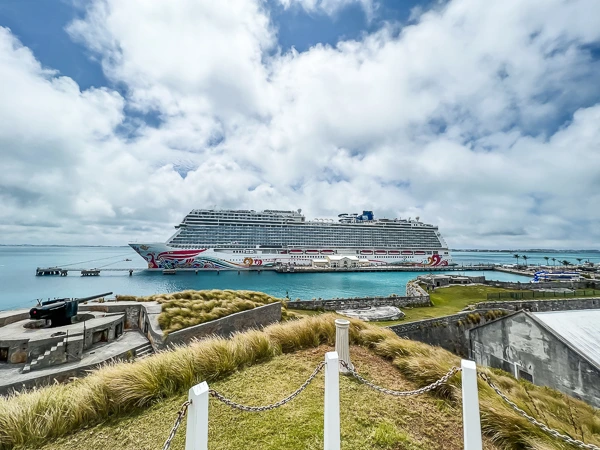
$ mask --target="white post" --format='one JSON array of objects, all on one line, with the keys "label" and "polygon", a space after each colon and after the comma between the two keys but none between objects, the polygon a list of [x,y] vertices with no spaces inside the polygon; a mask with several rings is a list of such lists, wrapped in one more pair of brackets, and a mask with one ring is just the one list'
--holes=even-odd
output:
[{"label": "white post", "polygon": [[482,441],[480,417],[478,394],[477,374],[475,361],[461,360],[462,376],[462,391],[463,413],[464,447],[465,450],[482,450]]},{"label": "white post", "polygon": [[325,356],[325,378],[324,413],[324,450],[340,450],[340,418],[339,395],[339,361],[337,352],[328,352]]},{"label": "white post", "polygon": [[187,427],[186,434],[185,450],[207,450],[208,446],[208,416],[209,394],[209,389],[206,381],[192,387],[189,391],[188,400],[192,402],[188,409]]},{"label": "white post", "polygon": [[[343,361],[351,367],[353,366],[350,361],[349,346],[349,327],[350,321],[343,319],[335,319],[336,331],[336,336],[335,349],[339,357],[339,362]],[[347,373],[348,369],[340,364],[339,369],[341,373]]]}]

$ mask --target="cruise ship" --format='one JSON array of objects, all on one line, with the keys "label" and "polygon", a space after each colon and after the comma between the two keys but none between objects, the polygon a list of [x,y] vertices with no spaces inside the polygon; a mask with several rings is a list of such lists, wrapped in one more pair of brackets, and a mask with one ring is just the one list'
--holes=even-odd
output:
[{"label": "cruise ship", "polygon": [[451,256],[444,240],[436,226],[420,222],[418,217],[414,219],[376,219],[372,211],[339,215],[337,220],[327,219],[306,220],[301,210],[293,211],[269,210],[262,211],[246,210],[216,210],[198,209],[190,212],[176,228],[175,234],[165,243],[134,243],[128,244],[148,262],[148,269],[240,269],[279,265],[312,265],[313,259],[322,259],[328,256],[351,256],[366,259],[373,265],[394,264],[428,266],[445,266],[451,263]]}]

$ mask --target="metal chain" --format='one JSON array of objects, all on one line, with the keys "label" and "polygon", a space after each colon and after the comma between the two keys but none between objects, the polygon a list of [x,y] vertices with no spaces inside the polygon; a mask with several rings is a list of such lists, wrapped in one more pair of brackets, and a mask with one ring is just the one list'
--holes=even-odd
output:
[{"label": "metal chain", "polygon": [[314,371],[300,387],[289,396],[278,402],[273,404],[262,406],[248,406],[237,403],[225,397],[216,391],[211,389],[209,391],[210,395],[220,401],[233,408],[249,412],[259,412],[271,410],[281,406],[291,401],[303,391],[315,378],[325,365],[325,361],[321,361]]},{"label": "metal chain", "polygon": [[183,419],[187,412],[188,408],[192,401],[188,401],[184,402],[178,413],[178,415],[172,428],[168,438],[163,446],[163,450],[167,450],[171,447],[171,442],[175,436],[176,433]]},{"label": "metal chain", "polygon": [[361,382],[371,388],[382,393],[394,396],[409,396],[422,394],[435,389],[446,382],[455,374],[461,371],[461,368],[454,366],[442,377],[440,379],[429,385],[413,391],[397,391],[381,387],[367,380],[357,373],[353,366],[348,364],[346,361],[340,361],[340,364],[348,370],[352,376],[356,378]]},{"label": "metal chain", "polygon": [[546,426],[546,425],[538,421],[521,409],[504,394],[499,389],[490,379],[485,373],[479,372],[479,376],[507,403],[511,406],[512,409],[531,423],[550,435],[558,439],[560,439],[570,444],[580,448],[591,450],[600,450],[600,447],[592,444],[587,444],[579,440],[572,438]]}]

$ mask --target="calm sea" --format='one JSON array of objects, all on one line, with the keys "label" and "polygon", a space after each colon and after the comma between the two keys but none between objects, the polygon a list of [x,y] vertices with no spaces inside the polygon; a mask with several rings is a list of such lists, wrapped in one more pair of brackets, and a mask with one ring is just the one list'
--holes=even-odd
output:
[{"label": "calm sea", "polygon": [[[239,276],[236,271],[207,272],[196,275],[192,272],[180,273],[174,276],[166,276],[156,272],[140,271],[130,277],[124,272],[104,272],[98,277],[82,277],[75,271],[67,277],[50,276],[44,277],[35,277],[35,268],[54,266],[80,268],[145,268],[145,263],[130,247],[46,247],[0,246],[0,310],[30,307],[34,305],[37,298],[80,297],[112,291],[116,294],[145,295],[189,289],[243,289],[261,291],[275,296],[305,299],[397,294],[404,295],[407,281],[423,272],[293,274],[278,274],[270,272],[242,272]],[[466,265],[485,263],[516,263],[511,253],[483,252],[454,252],[453,257],[455,262]],[[544,256],[577,263],[577,258],[600,264],[600,253],[532,253],[527,253],[530,263],[545,263]],[[497,272],[484,273],[489,279],[527,281],[528,278]]]}]

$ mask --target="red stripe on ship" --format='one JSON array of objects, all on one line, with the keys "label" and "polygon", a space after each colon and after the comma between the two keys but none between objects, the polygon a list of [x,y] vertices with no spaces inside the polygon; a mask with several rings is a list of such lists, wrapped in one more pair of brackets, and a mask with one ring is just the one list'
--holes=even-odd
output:
[{"label": "red stripe on ship", "polygon": [[157,258],[164,259],[173,259],[178,260],[192,258],[207,250],[205,249],[201,249],[199,250],[182,250],[162,252],[157,255]]}]

